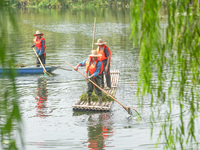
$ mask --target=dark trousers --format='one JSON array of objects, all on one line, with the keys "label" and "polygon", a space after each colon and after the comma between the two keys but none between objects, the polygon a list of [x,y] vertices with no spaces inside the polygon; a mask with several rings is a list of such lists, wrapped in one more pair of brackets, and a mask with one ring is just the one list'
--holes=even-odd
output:
[{"label": "dark trousers", "polygon": [[105,66],[107,65],[104,65],[102,75],[102,86],[104,89],[104,74],[105,76],[107,87],[111,88],[111,84],[110,73],[110,64],[108,70],[109,71],[105,71]]},{"label": "dark trousers", "polygon": [[[43,54],[39,56],[40,59],[44,66],[45,66],[45,62],[46,58],[45,58],[44,54]],[[38,58],[36,58],[36,65],[37,63],[36,67],[40,67],[40,60],[39,62]]]},{"label": "dark trousers", "polygon": [[[102,97],[102,91],[94,85],[93,86],[93,82],[92,84],[91,82],[87,80],[87,93],[88,97],[91,97],[93,90],[95,90],[95,92],[98,97]],[[101,82],[101,74],[99,75],[94,78],[93,77],[89,79],[91,80],[96,84],[99,86],[100,86]]]}]

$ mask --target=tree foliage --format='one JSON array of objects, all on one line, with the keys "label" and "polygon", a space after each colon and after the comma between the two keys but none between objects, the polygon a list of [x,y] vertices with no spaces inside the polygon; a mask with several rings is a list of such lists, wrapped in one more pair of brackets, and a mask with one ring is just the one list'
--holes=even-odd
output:
[{"label": "tree foliage", "polygon": [[96,6],[100,7],[104,7],[113,6],[111,5],[127,7],[130,5],[130,0],[8,0],[3,4],[8,5],[13,5],[25,7],[26,6],[46,7],[67,7],[71,6],[76,7],[96,7]]},{"label": "tree foliage", "polygon": [[[140,50],[140,67],[138,89],[138,95],[143,94],[141,95],[150,94],[151,96],[151,102],[150,102],[152,110],[151,119],[152,124],[156,122],[155,111],[158,112],[158,118],[160,114],[162,104],[167,104],[168,107],[165,111],[165,115],[161,124],[160,140],[162,136],[165,140],[165,149],[176,149],[179,147],[183,150],[185,146],[192,145],[193,148],[193,143],[197,143],[197,150],[198,148],[196,129],[197,124],[195,124],[199,110],[199,82],[200,84],[199,75],[200,71],[199,67],[200,59],[200,40],[199,5],[197,0],[191,1],[187,0],[183,1],[158,1],[154,0],[146,1],[134,0],[134,6],[132,9],[132,16],[133,20],[132,25],[132,35],[135,45],[139,44]],[[172,109],[174,105],[178,106],[177,111],[179,111],[179,119],[178,123],[172,121],[174,110]],[[186,122],[184,112],[187,111],[189,115],[189,121]],[[144,102],[141,98],[140,103]]]}]

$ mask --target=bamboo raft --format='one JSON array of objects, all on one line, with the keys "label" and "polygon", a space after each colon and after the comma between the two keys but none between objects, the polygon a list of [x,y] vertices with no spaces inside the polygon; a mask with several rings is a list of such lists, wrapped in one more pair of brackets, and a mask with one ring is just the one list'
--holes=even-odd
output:
[{"label": "bamboo raft", "polygon": [[[99,102],[91,102],[91,105],[88,106],[88,102],[86,102],[79,100],[79,101],[75,103],[76,104],[72,106],[74,111],[101,111],[105,112],[106,111],[110,111],[111,107],[114,102],[115,101],[107,102],[102,102],[101,106],[98,106]],[[107,86],[105,81],[105,75],[104,78],[104,90],[110,94],[113,94],[111,95],[115,96],[115,94],[117,87],[119,78],[119,74],[120,74],[119,70],[112,70],[110,71],[111,83],[111,89],[107,90],[106,91]]]}]

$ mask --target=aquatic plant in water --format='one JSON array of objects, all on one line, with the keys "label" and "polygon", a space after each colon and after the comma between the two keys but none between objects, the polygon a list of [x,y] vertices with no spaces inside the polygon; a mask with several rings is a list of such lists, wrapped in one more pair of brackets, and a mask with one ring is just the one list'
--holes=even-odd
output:
[{"label": "aquatic plant in water", "polygon": [[[104,93],[102,93],[102,101],[104,102],[108,102],[115,101],[113,99]],[[91,101],[96,102],[98,102],[98,96],[96,95],[94,91],[93,90],[91,97]],[[80,100],[83,101],[87,101],[87,93],[86,92],[84,93],[80,96]]]}]

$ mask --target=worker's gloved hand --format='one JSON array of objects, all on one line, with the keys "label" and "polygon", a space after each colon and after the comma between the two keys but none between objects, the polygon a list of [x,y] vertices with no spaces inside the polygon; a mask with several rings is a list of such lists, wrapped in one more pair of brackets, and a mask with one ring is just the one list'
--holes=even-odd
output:
[{"label": "worker's gloved hand", "polygon": [[82,66],[79,64],[73,69],[76,71],[77,71],[79,66]]},{"label": "worker's gloved hand", "polygon": [[92,75],[87,77],[89,78],[87,79],[90,79],[94,76]]},{"label": "worker's gloved hand", "polygon": [[32,45],[31,48],[35,47],[35,45]]}]

